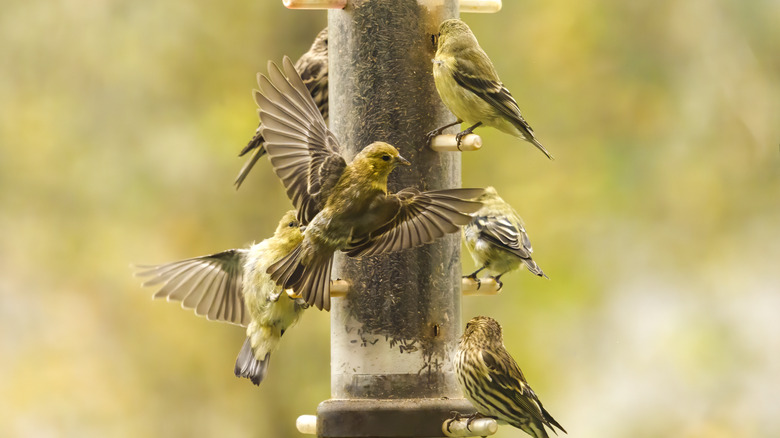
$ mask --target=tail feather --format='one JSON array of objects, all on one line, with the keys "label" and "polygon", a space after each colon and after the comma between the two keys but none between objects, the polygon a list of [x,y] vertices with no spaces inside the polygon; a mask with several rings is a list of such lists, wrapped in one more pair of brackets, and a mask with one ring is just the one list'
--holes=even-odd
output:
[{"label": "tail feather", "polygon": [[548,427],[557,435],[557,432],[553,426],[557,427],[560,430],[565,433],[569,433],[542,407],[542,412],[543,416],[547,423]]},{"label": "tail feather", "polygon": [[528,132],[530,134],[526,139],[535,146],[546,155],[548,159],[553,160],[554,160],[554,158],[546,149],[534,136],[532,132]]},{"label": "tail feather", "polygon": [[270,359],[270,353],[266,354],[263,360],[258,360],[255,356],[251,345],[250,338],[246,338],[237,358],[234,369],[234,374],[238,377],[245,377],[251,380],[253,384],[258,385],[262,382],[265,377]]},{"label": "tail feather", "polygon": [[524,258],[522,260],[528,270],[532,273],[540,277],[549,278],[538,265],[537,263],[530,258]]},{"label": "tail feather", "polygon": [[266,271],[274,282],[286,289],[292,289],[301,296],[306,303],[322,310],[330,311],[330,276],[332,265],[332,254],[324,260],[317,258],[308,267],[301,263],[302,246],[298,245],[295,249],[269,267]]},{"label": "tail feather", "polygon": [[319,309],[329,311],[330,309],[330,277],[333,260],[331,255],[326,262],[314,265],[305,270],[302,277],[298,283],[294,288],[298,293],[299,291],[307,304],[315,306]]},{"label": "tail feather", "polygon": [[250,158],[243,166],[240,170],[234,184],[237,190],[239,188],[253,167],[260,158],[266,154],[266,151],[263,145],[264,140],[261,134],[257,134],[242,152],[239,156],[241,156],[255,148],[254,154]]}]

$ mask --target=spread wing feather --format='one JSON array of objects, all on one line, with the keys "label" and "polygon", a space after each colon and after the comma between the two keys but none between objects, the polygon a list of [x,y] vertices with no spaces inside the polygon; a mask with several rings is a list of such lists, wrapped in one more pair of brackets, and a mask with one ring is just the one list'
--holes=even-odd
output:
[{"label": "spread wing feather", "polygon": [[356,257],[375,255],[423,245],[447,234],[457,231],[458,227],[469,223],[471,219],[470,213],[474,213],[483,205],[479,202],[467,200],[479,196],[483,189],[452,189],[421,192],[410,187],[388,197],[398,201],[398,212],[391,220],[368,235],[352,243],[346,250],[349,256]]},{"label": "spread wing feather", "polygon": [[152,297],[157,298],[164,298],[170,301],[180,301],[183,308],[194,310],[197,315],[204,316],[208,319],[222,321],[245,326],[251,321],[243,300],[243,264],[248,250],[239,249],[225,251],[218,253],[155,266],[139,266],[142,270],[135,275],[143,277],[153,277],[143,283],[143,286],[163,285]]},{"label": "spread wing feather", "polygon": [[289,197],[298,211],[298,219],[304,224],[308,224],[319,211],[346,167],[346,162],[340,154],[340,148],[334,135],[327,127],[326,123],[305,85],[293,66],[289,58],[285,57],[283,63],[284,74],[275,63],[269,63],[267,77],[260,75],[259,84],[261,89],[255,96],[263,123],[261,130],[266,142],[265,148],[270,158],[274,170],[282,181]]}]

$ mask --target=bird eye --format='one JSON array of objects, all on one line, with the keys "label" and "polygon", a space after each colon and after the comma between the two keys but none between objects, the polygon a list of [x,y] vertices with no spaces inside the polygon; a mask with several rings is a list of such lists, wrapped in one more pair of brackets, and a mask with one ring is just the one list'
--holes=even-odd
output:
[{"label": "bird eye", "polygon": [[291,221],[290,223],[289,221],[288,227],[295,227],[296,224],[295,221]]},{"label": "bird eye", "polygon": [[380,158],[384,161],[390,161],[391,157],[388,155],[384,155]]}]

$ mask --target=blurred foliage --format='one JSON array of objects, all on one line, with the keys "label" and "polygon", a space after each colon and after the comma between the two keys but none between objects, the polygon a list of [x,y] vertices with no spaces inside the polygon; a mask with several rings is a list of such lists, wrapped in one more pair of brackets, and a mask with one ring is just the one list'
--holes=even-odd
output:
[{"label": "blurred foliage", "polygon": [[[780,387],[780,278],[776,266],[780,253],[780,122],[780,4],[766,0],[602,2],[506,2],[499,15],[464,15],[541,140],[557,158],[550,163],[528,145],[491,129],[481,130],[485,150],[463,155],[464,186],[493,185],[523,216],[548,282],[519,271],[504,278],[506,291],[494,298],[464,298],[463,317],[486,313],[505,323],[506,342],[546,406],[573,436],[730,437],[780,435],[774,402]],[[250,91],[267,60],[302,54],[327,18],[323,12],[286,11],[278,2],[5,1],[0,20],[0,204],[0,375],[0,420],[4,436],[295,436],[294,421],[329,396],[329,315],[312,311],[288,335],[272,361],[269,377],[259,389],[231,375],[233,361],[243,339],[242,329],[210,322],[161,302],[153,302],[131,274],[130,263],[160,263],[245,245],[271,234],[277,217],[289,204],[275,176],[260,164],[238,193],[230,185],[243,161],[234,156],[252,135],[257,121]],[[525,436],[504,426],[497,436]]]}]

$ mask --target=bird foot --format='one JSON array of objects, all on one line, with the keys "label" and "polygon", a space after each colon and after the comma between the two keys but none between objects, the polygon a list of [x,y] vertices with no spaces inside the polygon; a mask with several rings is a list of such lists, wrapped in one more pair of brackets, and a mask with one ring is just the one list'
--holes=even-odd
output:
[{"label": "bird foot", "polygon": [[493,277],[498,287],[497,286],[497,291],[501,291],[501,290],[503,286],[503,281],[502,283],[499,279],[500,276],[496,277]]},{"label": "bird foot", "polygon": [[460,148],[461,141],[463,137],[472,133],[474,129],[475,129],[481,125],[482,125],[482,122],[477,122],[477,123],[470,127],[456,134],[456,143],[458,150],[462,150]]},{"label": "bird foot", "polygon": [[435,129],[431,131],[426,134],[426,146],[430,146],[433,140],[436,136],[441,135],[445,128],[446,127],[442,127],[442,128]]},{"label": "bird foot", "polygon": [[466,416],[457,411],[450,411],[452,418],[448,419],[447,422],[446,430],[451,433],[451,428],[450,428],[453,422],[459,421]]},{"label": "bird foot", "polygon": [[470,426],[472,422],[478,419],[485,418],[494,418],[482,414],[478,412],[475,412],[475,413],[466,417],[467,418],[466,425],[467,430],[471,431]]},{"label": "bird foot", "polygon": [[465,278],[467,278],[472,280],[476,282],[477,284],[477,290],[479,290],[481,286],[481,281],[477,276],[475,272],[474,274],[462,277]]},{"label": "bird foot", "polygon": [[462,131],[456,134],[455,139],[456,137],[456,146],[459,151],[461,151],[461,146],[462,138],[467,135],[471,133],[470,131],[466,130],[467,131]]},{"label": "bird foot", "polygon": [[[442,134],[444,130],[451,127],[461,123],[462,121],[459,119],[454,122],[431,131],[426,134],[426,145],[430,147],[432,141],[434,137]],[[458,139],[457,145],[460,150],[460,139]]]}]

